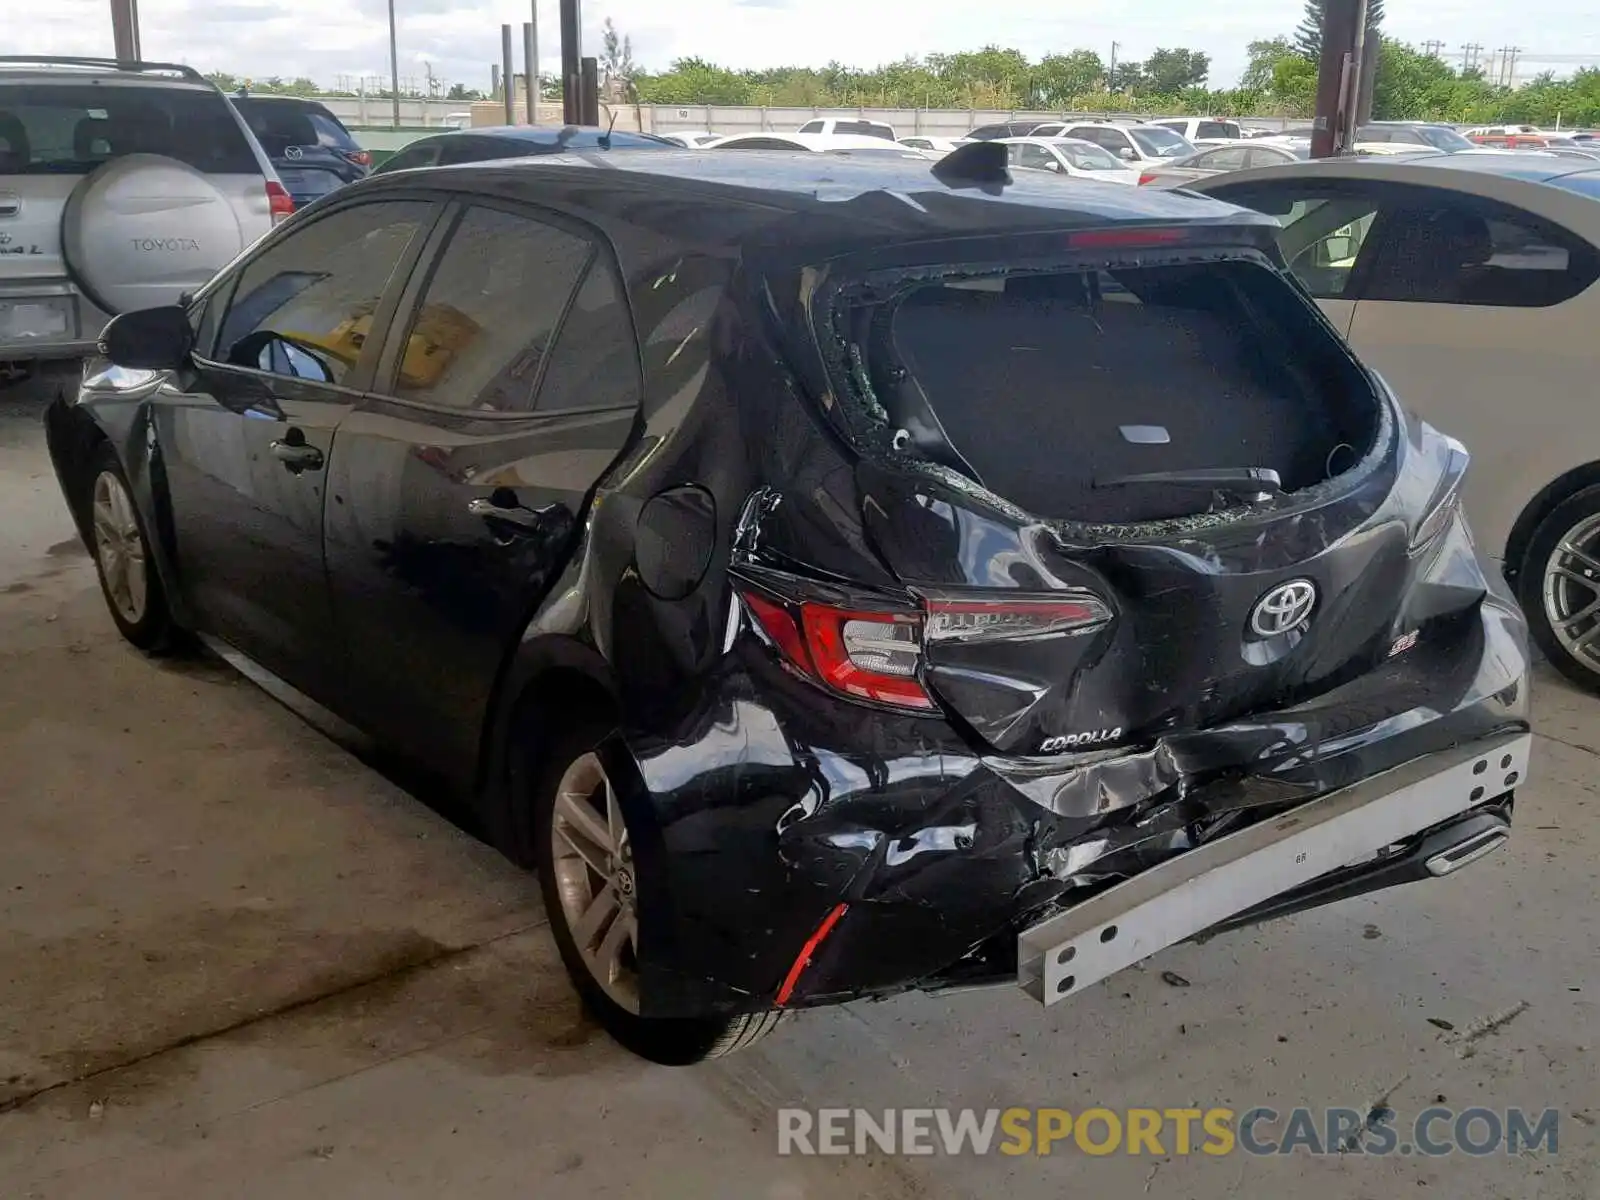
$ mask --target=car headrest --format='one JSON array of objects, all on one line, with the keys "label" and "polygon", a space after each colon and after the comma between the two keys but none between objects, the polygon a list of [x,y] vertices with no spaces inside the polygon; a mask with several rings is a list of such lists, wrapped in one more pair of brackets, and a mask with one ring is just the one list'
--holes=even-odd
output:
[{"label": "car headrest", "polygon": [[21,119],[11,112],[0,111],[0,163],[5,163],[8,169],[20,169],[31,161],[31,147],[29,138]]},{"label": "car headrest", "polygon": [[108,119],[87,117],[78,121],[74,129],[73,139],[74,157],[80,160],[109,157],[113,149],[111,138],[111,124]]}]

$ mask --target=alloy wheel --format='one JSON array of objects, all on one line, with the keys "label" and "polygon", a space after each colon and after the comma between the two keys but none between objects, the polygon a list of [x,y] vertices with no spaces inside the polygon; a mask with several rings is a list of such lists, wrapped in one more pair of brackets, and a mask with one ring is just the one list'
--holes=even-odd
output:
[{"label": "alloy wheel", "polygon": [[1556,640],[1571,657],[1591,670],[1600,672],[1600,514],[1594,514],[1575,524],[1552,550],[1545,567],[1542,590],[1545,615]]},{"label": "alloy wheel", "polygon": [[146,551],[131,499],[123,482],[113,471],[99,472],[92,489],[92,521],[96,554],[109,600],[119,615],[130,625],[137,625],[145,615],[147,603]]},{"label": "alloy wheel", "polygon": [[639,1014],[637,885],[631,847],[615,791],[598,757],[593,752],[582,755],[567,768],[558,785],[550,826],[554,886],[560,901],[561,916],[591,977],[614,1003],[633,1015]]}]

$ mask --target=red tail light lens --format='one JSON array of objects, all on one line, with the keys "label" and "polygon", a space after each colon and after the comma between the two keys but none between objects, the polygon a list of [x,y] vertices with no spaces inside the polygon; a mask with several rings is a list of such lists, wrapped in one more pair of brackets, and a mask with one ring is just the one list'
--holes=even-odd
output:
[{"label": "red tail light lens", "polygon": [[1137,182],[1141,186],[1148,185],[1154,181],[1159,177],[1153,172],[1142,172]]},{"label": "red tail light lens", "polygon": [[752,590],[742,593],[747,609],[797,672],[837,693],[874,703],[920,711],[933,710],[934,704],[918,677],[922,661],[920,618],[911,614],[849,610],[811,602],[792,606]]},{"label": "red tail light lens", "polygon": [[926,601],[927,616],[922,634],[928,643],[955,642],[1020,641],[1087,633],[1105,624],[1112,615],[1107,605],[1097,597],[1084,591],[1045,597],[1019,599],[1009,598],[982,599],[929,597]]},{"label": "red tail light lens", "polygon": [[275,181],[267,181],[266,190],[272,223],[276,224],[286,219],[296,210],[293,200],[281,184]]},{"label": "red tail light lens", "polygon": [[351,163],[362,166],[371,166],[371,153],[364,150],[341,150],[340,153]]}]

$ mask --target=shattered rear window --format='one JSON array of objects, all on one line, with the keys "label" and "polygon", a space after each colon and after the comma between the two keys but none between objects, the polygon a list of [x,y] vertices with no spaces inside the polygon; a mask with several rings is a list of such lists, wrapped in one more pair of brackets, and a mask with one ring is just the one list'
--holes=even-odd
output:
[{"label": "shattered rear window", "polygon": [[1354,463],[1370,446],[1376,425],[1374,396],[1328,328],[1288,282],[1261,261],[1225,260],[1105,270],[1066,270],[922,278],[899,288],[859,292],[845,310],[851,392],[886,426],[893,447],[952,469],[1039,518],[1091,523],[1131,523],[1205,512],[1215,498],[1191,485],[1129,484],[1131,478],[1159,473],[1265,468],[1278,472],[1284,492],[1310,487]]}]

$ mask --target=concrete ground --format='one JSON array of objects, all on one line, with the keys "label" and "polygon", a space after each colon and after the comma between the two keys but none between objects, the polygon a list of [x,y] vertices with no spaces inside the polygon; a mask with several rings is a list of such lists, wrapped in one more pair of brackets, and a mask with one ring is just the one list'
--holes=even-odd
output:
[{"label": "concrete ground", "polygon": [[[1599,1197],[1600,924],[1597,920],[1600,704],[1543,677],[1536,697],[1538,741],[1511,848],[1461,875],[1170,951],[1046,1012],[1012,989],[848,1007],[807,1015],[744,1054],[683,1071],[648,1067],[614,1048],[576,1009],[530,881],[397,784],[363,765],[219,663],[150,663],[117,639],[50,475],[35,403],[0,397],[0,1168],[3,1197],[581,1197],[750,1198],[1147,1196],[1188,1200],[1294,1192],[1299,1200],[1430,1194],[1472,1200]],[[790,1106],[1359,1107],[1383,1098],[1405,1118],[1432,1104],[1562,1109],[1558,1154],[1448,1158],[1164,1156],[778,1158],[775,1109]],[[1516,1015],[1463,1050],[1459,1039],[1475,1020]]]}]

